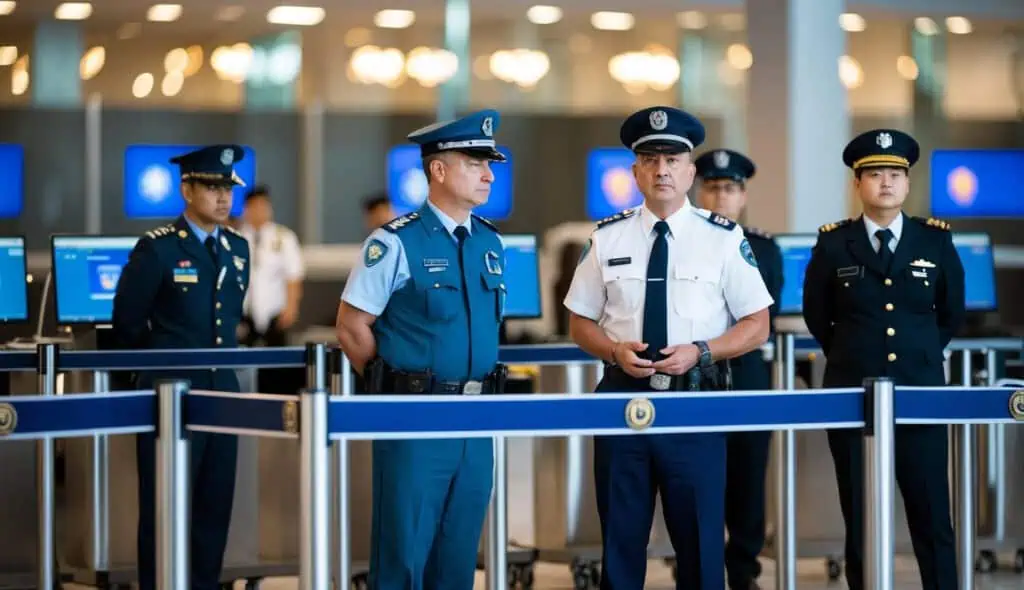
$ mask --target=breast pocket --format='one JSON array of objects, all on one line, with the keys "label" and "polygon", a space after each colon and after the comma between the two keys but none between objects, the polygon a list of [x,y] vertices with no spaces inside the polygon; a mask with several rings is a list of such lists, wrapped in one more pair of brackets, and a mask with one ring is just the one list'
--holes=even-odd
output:
[{"label": "breast pocket", "polygon": [[910,308],[919,311],[929,311],[933,309],[936,289],[937,269],[927,269],[911,267],[905,270],[904,276],[905,286],[903,291]]},{"label": "breast pocket", "polygon": [[447,273],[430,277],[424,286],[427,318],[433,321],[447,322],[453,319],[463,307],[461,288],[461,281],[452,274]]},{"label": "breast pocket", "polygon": [[605,313],[612,318],[632,317],[639,313],[644,300],[646,284],[646,268],[638,264],[617,266],[605,266],[602,270],[602,279],[605,287],[607,298]]},{"label": "breast pocket", "polygon": [[719,312],[724,302],[721,290],[721,270],[718,265],[705,263],[686,262],[675,265],[672,270],[669,297],[671,301],[671,307],[677,315],[684,318],[702,320],[713,314]]},{"label": "breast pocket", "polygon": [[864,285],[859,268],[857,267],[849,267],[849,270],[841,269],[837,270],[832,283],[834,293],[841,307],[848,309],[852,307],[856,307],[857,303],[863,300],[859,293]]},{"label": "breast pocket", "polygon": [[506,294],[506,285],[501,275],[485,272],[481,274],[482,281],[489,300],[493,299],[494,303],[495,315],[496,320],[500,322],[504,317]]}]

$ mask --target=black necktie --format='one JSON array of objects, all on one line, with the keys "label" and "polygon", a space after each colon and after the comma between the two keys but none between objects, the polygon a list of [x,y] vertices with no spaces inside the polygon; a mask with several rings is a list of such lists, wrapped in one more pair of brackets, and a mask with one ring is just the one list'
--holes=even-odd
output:
[{"label": "black necktie", "polygon": [[467,379],[473,379],[472,368],[473,368],[472,351],[472,330],[471,313],[464,262],[464,246],[469,235],[468,229],[464,226],[460,225],[454,229],[454,234],[458,241],[458,255],[459,269],[464,306],[466,311],[467,319],[469,349],[468,350],[468,360]]},{"label": "black necktie", "polygon": [[643,341],[648,344],[645,357],[657,361],[662,357],[659,351],[667,346],[667,285],[668,249],[667,234],[670,226],[664,221],[657,221],[654,226],[657,235],[655,239],[648,263],[643,328]]},{"label": "black necktie", "polygon": [[890,240],[894,237],[893,232],[889,229],[880,229],[875,232],[875,235],[878,239],[880,243],[879,256],[883,270],[888,273],[892,257],[892,252],[889,246]]},{"label": "black necktie", "polygon": [[204,243],[208,252],[215,263],[216,263],[217,259],[216,239],[211,235],[205,239]]}]

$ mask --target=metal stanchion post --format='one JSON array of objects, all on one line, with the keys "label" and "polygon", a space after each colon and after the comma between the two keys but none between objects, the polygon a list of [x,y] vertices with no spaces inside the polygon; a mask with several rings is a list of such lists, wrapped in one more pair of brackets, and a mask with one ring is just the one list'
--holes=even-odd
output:
[{"label": "metal stanchion post", "polygon": [[[579,435],[569,435],[566,440],[566,483],[565,494],[566,508],[565,512],[566,518],[566,543],[569,547],[578,540],[583,488],[584,460],[584,444],[583,437]],[[584,364],[577,362],[566,364],[566,393],[581,395],[584,391]]]},{"label": "metal stanchion post", "polygon": [[[774,438],[774,457],[776,490],[775,523],[775,552],[777,572],[776,583],[777,590],[795,590],[797,577],[796,564],[797,553],[796,546],[797,535],[796,530],[796,448],[795,431],[791,429],[776,432]],[[781,378],[782,389],[789,390],[795,389],[795,337],[793,333],[779,334],[777,339],[776,354],[780,358],[776,366]]]},{"label": "metal stanchion post", "polygon": [[865,423],[863,444],[864,466],[864,587],[868,590],[892,590],[894,581],[894,531],[893,520],[894,470],[894,386],[892,380],[881,378],[865,380]]},{"label": "metal stanchion post", "polygon": [[187,382],[180,380],[167,380],[156,383],[158,412],[156,460],[157,554],[157,586],[164,590],[184,590],[190,587],[189,572],[189,463],[188,440],[185,429],[184,397],[188,390]]},{"label": "metal stanchion post", "polygon": [[[330,519],[329,506],[330,466],[328,456],[329,433],[328,428],[328,396],[325,389],[304,389],[301,395],[300,410],[300,437],[301,457],[300,480],[301,500],[299,589],[304,590],[323,590],[330,585]],[[339,474],[339,486],[347,489],[349,477],[346,471]],[[347,513],[343,512],[338,516],[343,528],[347,527]]]},{"label": "metal stanchion post", "polygon": [[[970,424],[957,424],[952,427],[953,434],[954,490],[955,505],[954,509],[957,538],[957,546],[959,586],[961,590],[973,590],[974,586],[975,497],[974,490],[975,469],[974,464],[976,452],[974,442],[975,426]],[[972,364],[971,351],[965,349],[962,353],[961,379],[964,386],[972,386]]]},{"label": "metal stanchion post", "polygon": [[[334,537],[335,543],[334,554],[335,588],[347,588],[351,582],[351,567],[349,501],[349,487],[344,483],[348,480],[340,475],[349,473],[349,446],[347,440],[336,440],[332,446],[334,469],[332,480],[334,493],[333,504],[334,510],[333,525],[335,530]],[[332,348],[329,355],[330,381],[330,391],[332,395],[351,396],[351,367],[349,361],[340,348]]]},{"label": "metal stanchion post", "polygon": [[[59,573],[56,560],[55,541],[55,505],[54,501],[55,487],[55,453],[53,437],[44,436],[37,443],[37,461],[38,545],[37,550],[38,562],[37,582],[40,590],[49,590],[57,586]],[[57,356],[57,344],[48,343],[37,346],[37,368],[39,393],[43,396],[56,396]]]},{"label": "metal stanchion post", "polygon": [[311,342],[306,344],[306,355],[305,353],[307,375],[306,380],[307,388],[326,391],[327,389],[327,346],[323,343],[313,343]]},{"label": "metal stanchion post", "polygon": [[[91,472],[91,487],[92,537],[90,545],[91,568],[93,572],[109,572],[109,436],[105,434],[92,435]],[[93,371],[93,392],[106,393],[110,391],[110,374],[105,371]]]},{"label": "metal stanchion post", "polygon": [[494,454],[494,469],[493,492],[489,518],[486,567],[487,587],[491,590],[504,590],[508,589],[507,574],[507,544],[508,540],[507,523],[507,461],[506,440],[504,436],[497,436],[493,438]]},{"label": "metal stanchion post", "polygon": [[[996,542],[1003,542],[1006,537],[1006,475],[1007,471],[1006,454],[1005,424],[990,424],[986,428],[987,434],[988,467],[986,471],[988,476],[988,483],[993,492],[992,503],[993,537]],[[998,351],[993,349],[986,349],[985,354],[987,382],[988,387],[994,387],[998,380],[997,370],[998,358]]]}]

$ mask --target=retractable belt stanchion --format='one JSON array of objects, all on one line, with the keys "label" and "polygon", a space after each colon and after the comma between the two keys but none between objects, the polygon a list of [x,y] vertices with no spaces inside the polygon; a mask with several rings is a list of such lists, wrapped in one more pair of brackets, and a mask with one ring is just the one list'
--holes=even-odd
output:
[{"label": "retractable belt stanchion", "polygon": [[180,380],[167,380],[156,383],[157,402],[156,506],[158,511],[157,526],[157,575],[158,587],[162,590],[185,590],[190,587],[188,558],[189,542],[189,444],[185,429],[184,398],[188,390],[187,382]]},{"label": "retractable belt stanchion", "polygon": [[[108,434],[94,434],[91,441],[92,449],[90,460],[91,509],[92,537],[89,544],[89,556],[91,569],[98,577],[101,572],[109,573],[110,518],[109,514],[110,502],[110,464],[109,460],[110,446],[110,439]],[[93,392],[106,393],[110,391],[110,374],[106,371],[93,371]]]},{"label": "retractable belt stanchion", "polygon": [[[975,446],[974,441],[975,425],[965,424],[953,424],[953,442],[955,517],[955,527],[957,535],[958,576],[960,590],[974,590],[975,494]],[[962,350],[961,379],[962,385],[969,388],[972,384],[972,359],[970,350]]]},{"label": "retractable belt stanchion", "polygon": [[893,589],[894,575],[893,567],[895,534],[893,525],[894,435],[895,420],[894,407],[894,386],[892,380],[878,378],[865,380],[863,447],[864,453],[864,543],[864,582],[866,590],[889,590]]},{"label": "retractable belt stanchion", "polygon": [[493,490],[488,529],[486,570],[487,586],[491,590],[504,590],[508,589],[507,574],[507,545],[508,541],[507,522],[507,463],[506,440],[504,436],[494,436],[493,440],[494,470]]},{"label": "retractable belt stanchion", "polygon": [[307,343],[305,355],[306,369],[306,386],[308,389],[327,390],[327,348],[325,344],[321,343]]},{"label": "retractable belt stanchion", "polygon": [[[993,524],[992,535],[997,542],[1002,542],[1006,537],[1006,488],[1007,484],[1006,439],[1005,424],[992,424],[987,427],[987,452],[988,458],[986,471],[988,478],[987,486],[993,493],[992,501],[993,507],[991,520]],[[998,364],[997,349],[989,348],[984,350],[986,370],[986,384],[990,387],[995,387],[999,379],[997,372]]]},{"label": "retractable belt stanchion", "polygon": [[[796,434],[793,429],[776,431],[773,441],[774,462],[776,466],[775,547],[777,573],[776,584],[777,590],[795,590],[797,577],[796,566],[796,543],[797,539],[796,514]],[[777,334],[776,353],[782,360],[777,366],[782,378],[780,385],[782,389],[792,391],[795,387],[795,336],[791,333]]]},{"label": "retractable belt stanchion", "polygon": [[[346,479],[341,474],[349,474],[349,448],[347,440],[336,440],[332,446],[334,468],[332,480],[335,495],[332,502],[334,510],[334,556],[335,588],[345,588],[350,585],[351,575],[350,525],[349,510],[349,488]],[[351,395],[350,363],[340,348],[332,348],[329,353],[328,362],[330,377],[330,391],[332,395],[341,396]]]},{"label": "retractable belt stanchion", "polygon": [[[37,461],[36,466],[37,482],[38,522],[38,570],[37,575],[38,587],[42,590],[49,590],[57,586],[59,571],[56,563],[55,540],[55,455],[54,439],[50,436],[42,436],[37,443]],[[47,397],[56,396],[57,356],[58,351],[56,343],[39,344],[37,353],[38,388],[41,395]]]},{"label": "retractable belt stanchion", "polygon": [[[324,590],[330,586],[330,553],[329,549],[330,525],[329,500],[330,492],[328,414],[328,395],[325,389],[304,389],[301,395],[300,408],[300,445],[301,449],[300,492],[301,504],[299,589],[304,590]],[[339,487],[348,488],[348,472],[340,472],[339,477]],[[348,527],[347,514],[343,513],[338,516],[343,528]]]}]

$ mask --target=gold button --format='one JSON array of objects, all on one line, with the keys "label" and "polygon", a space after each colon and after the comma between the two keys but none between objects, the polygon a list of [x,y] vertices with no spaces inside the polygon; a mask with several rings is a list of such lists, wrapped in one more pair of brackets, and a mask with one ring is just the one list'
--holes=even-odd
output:
[{"label": "gold button", "polygon": [[925,279],[924,284],[925,286],[929,286],[929,282],[926,280]]},{"label": "gold button", "polygon": [[221,343],[222,345],[222,339],[221,337],[217,337],[216,340],[216,344],[220,345]]},{"label": "gold button", "polygon": [[895,306],[891,303],[887,303],[885,307],[886,311],[893,311],[894,307]]},{"label": "gold button", "polygon": [[217,302],[215,307],[217,308],[215,309],[221,309],[221,305],[222,306],[220,302]]},{"label": "gold button", "polygon": [[888,278],[886,278],[884,282],[885,285],[887,286],[891,286],[892,284],[892,280]]},{"label": "gold button", "polygon": [[889,362],[893,362],[897,360],[897,355],[894,353],[890,353],[888,356],[888,358]]},{"label": "gold button", "polygon": [[893,336],[895,335],[895,331],[892,327],[888,328],[886,333],[887,333],[888,336]]},{"label": "gold button", "polygon": [[222,324],[222,320],[219,318],[216,319],[216,324],[217,326],[221,326]]},{"label": "gold button", "polygon": [[844,287],[849,287],[849,282],[844,282]]}]

